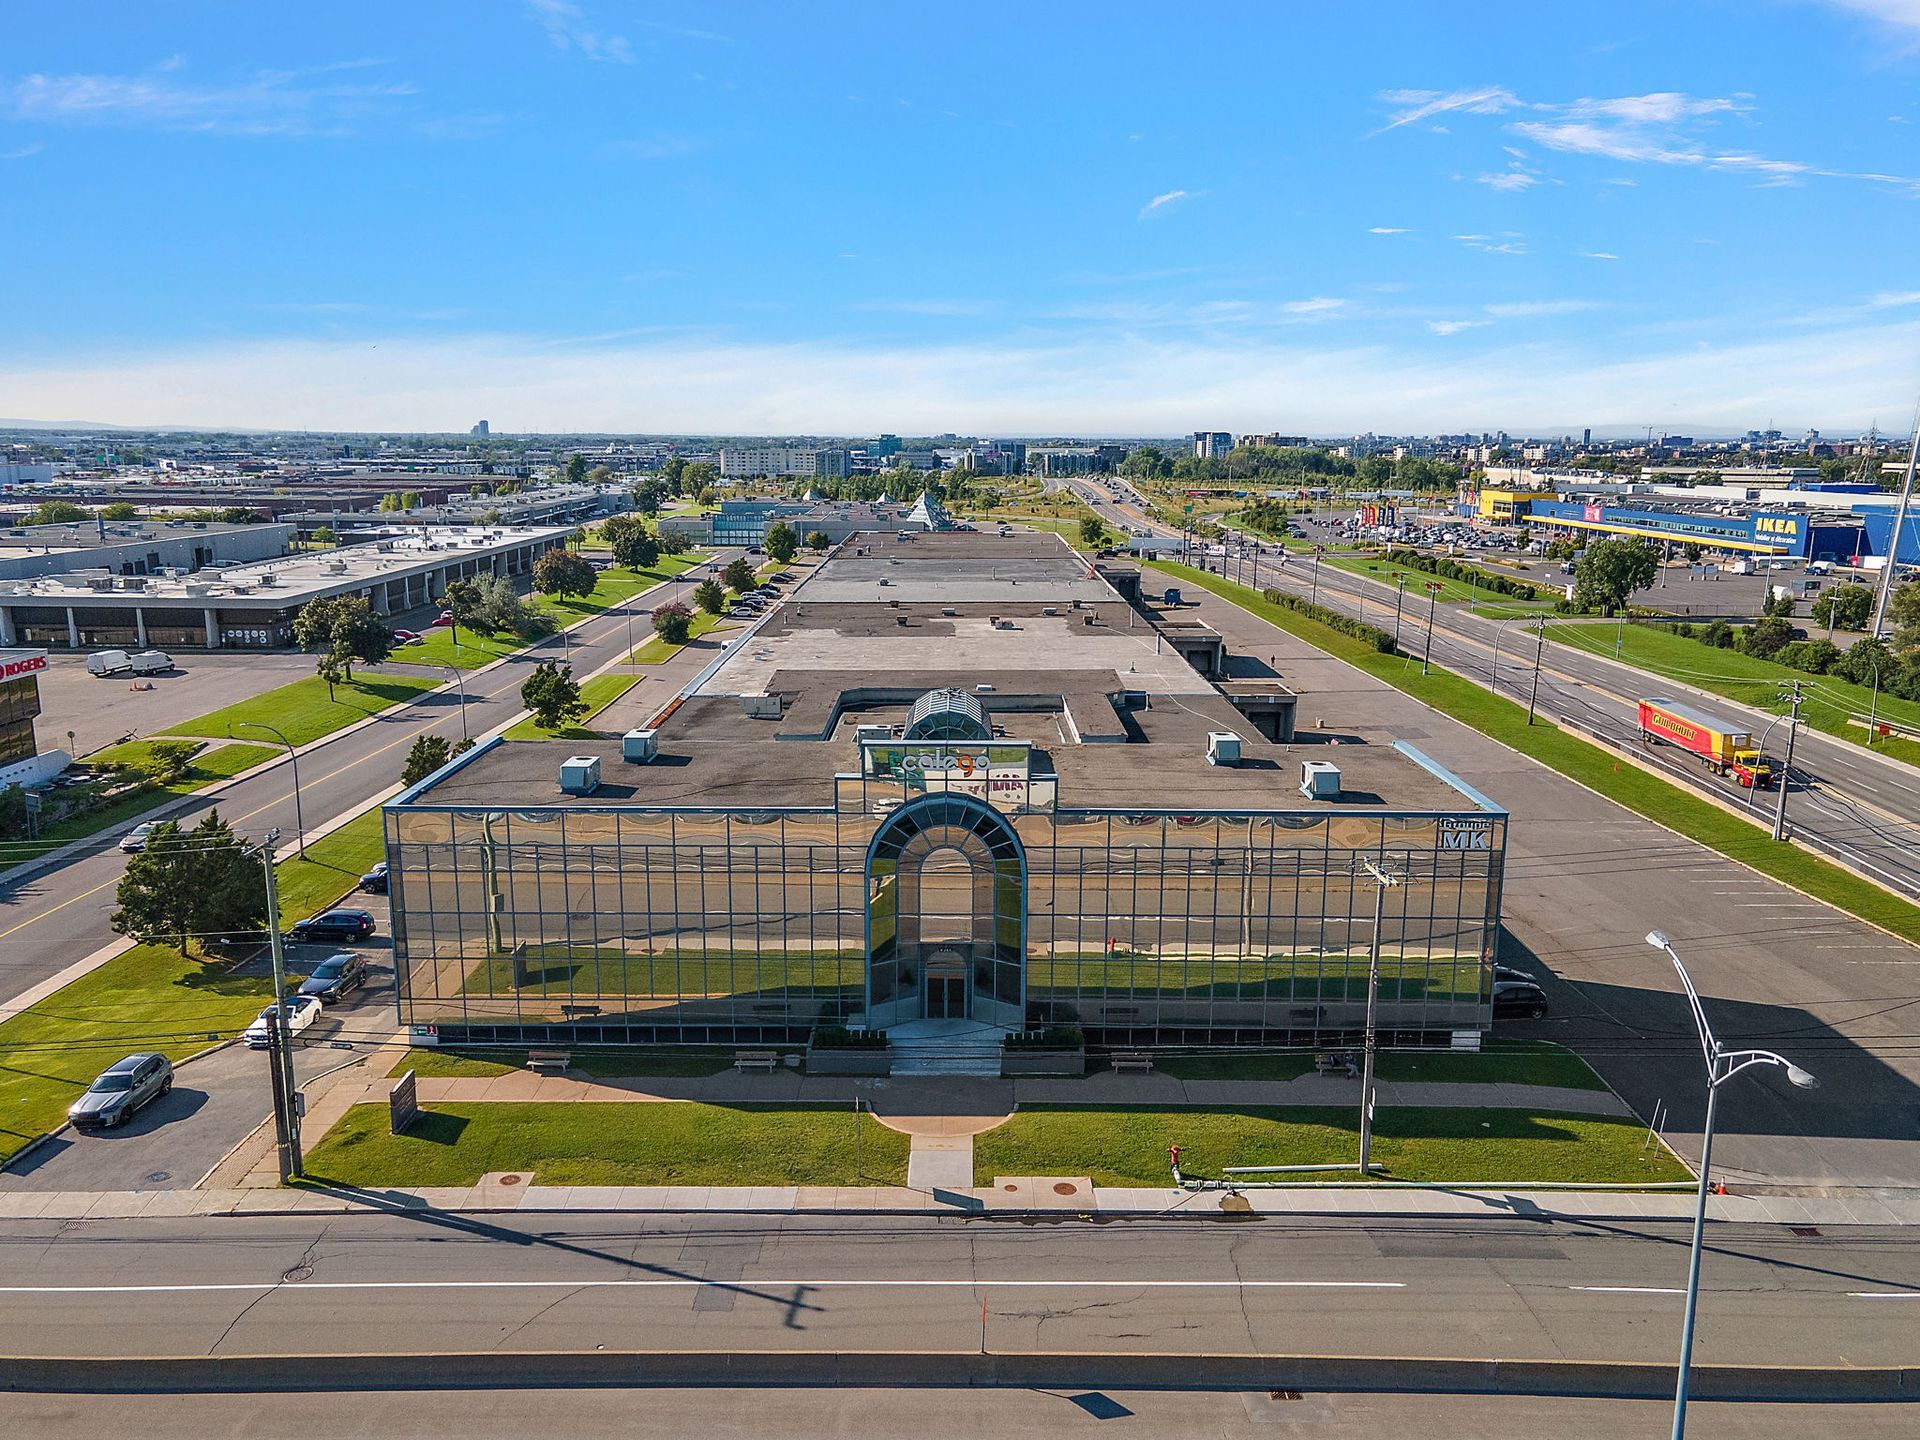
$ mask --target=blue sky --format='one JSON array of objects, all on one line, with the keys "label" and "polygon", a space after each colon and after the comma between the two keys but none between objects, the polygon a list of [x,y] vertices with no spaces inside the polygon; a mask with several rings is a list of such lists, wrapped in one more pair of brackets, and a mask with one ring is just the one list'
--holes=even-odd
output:
[{"label": "blue sky", "polygon": [[1906,430],[1920,364],[1920,0],[1703,0],[1699,3],[1050,4],[646,4],[609,0],[294,5],[183,3],[10,6],[0,13],[0,292],[8,322],[0,366],[0,417],[341,428],[531,430],[1166,434],[1198,428],[1298,431],[1596,428]]}]

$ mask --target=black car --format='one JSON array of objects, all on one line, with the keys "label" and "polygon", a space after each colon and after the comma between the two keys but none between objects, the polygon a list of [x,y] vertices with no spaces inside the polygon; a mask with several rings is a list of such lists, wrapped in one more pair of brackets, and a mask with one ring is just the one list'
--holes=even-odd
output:
[{"label": "black car", "polygon": [[364,893],[384,895],[389,893],[389,863],[382,860],[360,877],[357,888]]},{"label": "black car", "polygon": [[1537,1020],[1545,1018],[1550,1008],[1544,991],[1532,981],[1496,979],[1492,996],[1493,1014],[1495,1018],[1522,1018]]},{"label": "black car", "polygon": [[298,988],[298,994],[316,996],[325,1004],[334,1004],[365,983],[368,977],[367,961],[353,952],[339,952],[322,961]]},{"label": "black car", "polygon": [[294,924],[287,932],[287,939],[295,943],[315,941],[356,942],[374,934],[375,922],[371,913],[363,910],[342,908],[330,910]]},{"label": "black car", "polygon": [[142,1106],[169,1093],[173,1082],[173,1069],[165,1054],[142,1053],[126,1057],[99,1075],[84,1094],[68,1108],[68,1120],[77,1128],[108,1128],[126,1123]]}]

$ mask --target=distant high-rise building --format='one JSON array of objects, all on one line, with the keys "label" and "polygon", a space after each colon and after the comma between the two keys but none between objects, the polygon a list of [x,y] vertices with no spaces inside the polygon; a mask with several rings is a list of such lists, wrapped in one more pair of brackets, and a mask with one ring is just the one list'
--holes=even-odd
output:
[{"label": "distant high-rise building", "polygon": [[471,438],[488,438],[490,434],[489,422],[483,418],[473,426],[469,433]]},{"label": "distant high-rise building", "polygon": [[1583,446],[1590,446],[1592,442],[1592,429],[1589,427],[1583,429],[1582,442]]},{"label": "distant high-rise building", "polygon": [[1233,438],[1230,432],[1193,432],[1194,457],[1202,459],[1225,458],[1233,447]]}]

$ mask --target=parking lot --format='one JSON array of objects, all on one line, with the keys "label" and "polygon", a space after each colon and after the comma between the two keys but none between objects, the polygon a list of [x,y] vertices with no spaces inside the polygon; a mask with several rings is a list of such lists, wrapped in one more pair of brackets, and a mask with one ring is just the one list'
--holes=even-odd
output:
[{"label": "parking lot", "polygon": [[73,732],[72,753],[83,755],[131,736],[142,737],[313,673],[314,657],[298,652],[177,652],[177,670],[145,678],[93,676],[87,672],[85,653],[50,653],[48,668],[38,676],[42,710],[35,726],[42,749],[69,748],[68,731]]}]

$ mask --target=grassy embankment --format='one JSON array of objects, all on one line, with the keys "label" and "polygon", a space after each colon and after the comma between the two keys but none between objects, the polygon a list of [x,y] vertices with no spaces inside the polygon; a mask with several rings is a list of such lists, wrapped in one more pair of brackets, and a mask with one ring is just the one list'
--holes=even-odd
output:
[{"label": "grassy embankment", "polygon": [[[999,1175],[1086,1175],[1098,1186],[1164,1186],[1170,1184],[1168,1146],[1182,1146],[1182,1172],[1189,1177],[1219,1177],[1226,1166],[1354,1163],[1359,1148],[1354,1107],[1255,1107],[1216,1109],[1023,1105],[1007,1122],[975,1138],[975,1184],[988,1186]],[[1665,1148],[1648,1148],[1646,1126],[1634,1120],[1526,1110],[1383,1106],[1377,1110],[1372,1157],[1393,1180],[1472,1183],[1662,1184],[1688,1180],[1686,1169]],[[1338,1178],[1306,1174],[1302,1180]]]},{"label": "grassy embankment", "polygon": [[[271,997],[271,981],[265,976],[235,977],[229,965],[164,946],[140,945],[112,959],[25,1010],[0,1022],[0,1162],[63,1121],[65,1109],[100,1070],[129,1052],[159,1050],[178,1061],[242,1029]],[[340,897],[383,851],[377,810],[308,845],[307,858],[279,866],[282,917],[287,921],[318,912]]]},{"label": "grassy embankment", "polygon": [[1898,898],[1861,877],[1791,845],[1774,842],[1763,829],[1621,759],[1603,748],[1549,725],[1528,726],[1524,708],[1438,666],[1422,677],[1417,660],[1385,655],[1305,615],[1271,603],[1248,588],[1173,562],[1151,562],[1157,569],[1222,596],[1263,619],[1644,816],[1737,861],[1912,942],[1920,943],[1920,907]]}]

